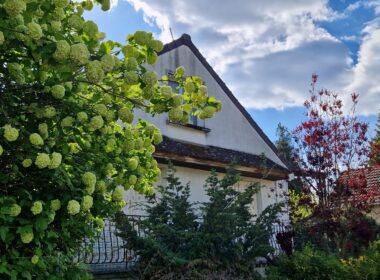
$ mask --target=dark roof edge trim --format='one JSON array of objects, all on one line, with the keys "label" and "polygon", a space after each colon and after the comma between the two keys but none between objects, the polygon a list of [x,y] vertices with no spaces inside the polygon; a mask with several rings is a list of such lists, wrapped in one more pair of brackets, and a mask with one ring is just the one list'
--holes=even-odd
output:
[{"label": "dark roof edge trim", "polygon": [[279,155],[279,153],[276,147],[253,119],[246,109],[244,108],[231,91],[215,71],[211,66],[193,43],[189,34],[183,34],[181,37],[167,44],[165,44],[163,49],[158,55],[164,54],[182,45],[188,46],[202,64],[225,92],[230,99],[244,116],[264,141],[272,150],[276,155],[284,164],[288,170],[292,169],[291,165]]}]

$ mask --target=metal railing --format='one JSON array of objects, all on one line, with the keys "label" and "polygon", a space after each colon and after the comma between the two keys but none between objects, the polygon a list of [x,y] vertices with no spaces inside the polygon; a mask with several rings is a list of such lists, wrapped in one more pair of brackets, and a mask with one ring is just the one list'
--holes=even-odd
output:
[{"label": "metal railing", "polygon": [[272,234],[270,240],[269,239],[270,244],[274,249],[274,255],[276,255],[277,256],[283,252],[283,248],[281,248],[281,246],[278,241],[278,235],[282,233],[289,232],[293,229],[292,228],[290,221],[281,221],[272,225]]},{"label": "metal railing", "polygon": [[[91,245],[89,240],[85,240],[83,244],[85,249],[79,253],[78,258],[88,265],[90,271],[94,273],[117,272],[121,272],[129,270],[135,264],[138,259],[138,257],[133,250],[126,249],[126,241],[119,236],[118,237],[115,222],[111,220],[106,220],[104,228],[100,231]],[[274,254],[277,255],[282,251],[277,239],[278,233],[284,232],[290,229],[288,222],[282,222],[273,224],[273,231],[270,240],[270,244],[275,250]],[[145,218],[144,216],[134,215],[127,215],[129,221],[138,234],[143,234],[142,230],[139,226],[140,221]]]},{"label": "metal railing", "polygon": [[[105,220],[104,228],[97,235],[94,242],[91,244],[89,240],[85,240],[82,247],[90,249],[85,249],[79,254],[78,258],[88,265],[91,272],[119,272],[128,270],[130,267],[134,265],[137,259],[137,255],[131,250],[126,249],[126,241],[116,234],[116,223],[112,220]],[[145,216],[127,215],[129,221],[133,227],[137,232],[141,233],[138,222],[142,220]]]}]

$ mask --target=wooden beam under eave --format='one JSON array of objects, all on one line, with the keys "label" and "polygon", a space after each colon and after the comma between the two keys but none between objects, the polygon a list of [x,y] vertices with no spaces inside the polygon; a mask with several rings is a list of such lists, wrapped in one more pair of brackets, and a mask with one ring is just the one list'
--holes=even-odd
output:
[{"label": "wooden beam under eave", "polygon": [[[213,169],[221,173],[225,173],[228,167],[229,163],[208,160],[185,156],[178,155],[178,154],[163,152],[155,152],[154,156],[159,163],[164,163],[166,164],[170,161],[176,166],[186,167],[191,168],[209,171]],[[236,169],[240,172],[242,176],[247,177],[258,179],[275,180],[284,180],[288,179],[288,173],[275,169],[267,170],[264,176],[262,169],[254,166],[246,166],[238,165]]]}]

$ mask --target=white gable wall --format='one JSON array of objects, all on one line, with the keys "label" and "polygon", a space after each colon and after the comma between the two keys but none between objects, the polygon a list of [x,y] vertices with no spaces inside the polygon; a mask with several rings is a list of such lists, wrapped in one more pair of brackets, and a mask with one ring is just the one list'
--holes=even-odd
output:
[{"label": "white gable wall", "polygon": [[199,60],[187,46],[183,45],[174,49],[159,56],[158,62],[153,65],[152,69],[156,71],[159,76],[166,75],[168,70],[174,71],[179,66],[184,66],[186,70],[186,75],[196,75],[202,77],[209,90],[209,95],[214,96],[223,103],[223,109],[212,118],[205,121],[205,126],[212,130],[208,133],[194,129],[167,124],[167,114],[155,116],[154,118],[148,117],[142,112],[136,112],[136,117],[144,117],[160,128],[163,134],[172,138],[205,145],[210,145],[249,153],[259,155],[263,153],[270,159],[280,165],[285,166],[269,146],[265,142],[255,130],[248,121]]},{"label": "white gable wall", "polygon": [[[287,191],[287,186],[286,182],[274,181],[259,179],[254,179],[247,177],[241,177],[241,180],[234,186],[237,190],[242,191],[249,185],[254,182],[259,182],[263,188],[255,195],[253,202],[250,207],[251,213],[258,215],[268,206],[278,202],[284,201],[283,193]],[[189,183],[190,189],[190,196],[189,200],[194,203],[199,202],[205,202],[209,200],[205,192],[204,186],[206,179],[210,176],[210,172],[202,170],[184,167],[175,166],[176,171],[175,176],[178,177],[183,185]],[[137,193],[133,190],[129,190],[124,193],[124,198],[127,204],[123,211],[129,215],[142,215],[146,214],[142,206],[146,201],[143,195]],[[162,175],[159,180],[155,185],[166,185],[167,183],[164,178],[166,176],[168,168],[166,164],[159,164],[159,168],[161,169]],[[278,217],[283,220],[288,220],[288,214],[284,213]],[[225,174],[218,173],[218,177],[222,178]]]}]

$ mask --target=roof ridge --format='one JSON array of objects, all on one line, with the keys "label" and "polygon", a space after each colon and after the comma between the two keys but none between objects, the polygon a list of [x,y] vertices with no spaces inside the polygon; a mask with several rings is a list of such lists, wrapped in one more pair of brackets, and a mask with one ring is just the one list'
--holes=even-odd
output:
[{"label": "roof ridge", "polygon": [[194,44],[191,39],[191,36],[185,33],[177,39],[165,45],[162,51],[157,54],[160,55],[164,54],[170,51],[183,45],[189,47],[194,54],[199,60],[224,91],[230,99],[248,121],[252,127],[259,135],[275,154],[284,164],[288,170],[292,170],[292,165],[280,155],[277,149],[273,143],[263,131],[248,112],[241,104],[228,87],[200,52],[198,48]]}]

